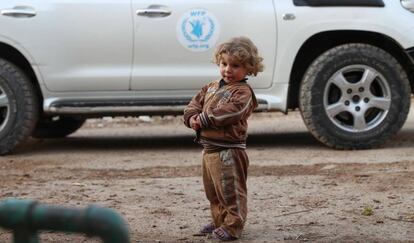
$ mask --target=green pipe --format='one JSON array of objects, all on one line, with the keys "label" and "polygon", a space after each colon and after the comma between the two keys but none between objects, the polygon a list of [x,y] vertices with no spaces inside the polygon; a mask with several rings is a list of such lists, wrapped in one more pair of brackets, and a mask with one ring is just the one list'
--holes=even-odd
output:
[{"label": "green pipe", "polygon": [[70,208],[60,207],[40,204],[35,201],[30,200],[8,199],[0,203],[0,227],[13,230],[14,243],[39,243],[37,232],[43,230],[60,231],[67,232],[84,233],[90,236],[97,236],[101,238],[104,243],[130,243],[128,227],[124,220],[113,210],[106,208],[95,206],[90,206],[84,209]]}]

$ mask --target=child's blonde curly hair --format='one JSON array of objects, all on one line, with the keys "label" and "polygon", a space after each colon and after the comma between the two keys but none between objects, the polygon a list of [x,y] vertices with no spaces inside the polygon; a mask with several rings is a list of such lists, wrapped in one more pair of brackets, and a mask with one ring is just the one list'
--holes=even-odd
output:
[{"label": "child's blonde curly hair", "polygon": [[263,62],[263,58],[259,56],[257,47],[254,44],[249,38],[245,37],[235,37],[226,42],[223,43],[218,46],[214,54],[213,62],[218,65],[220,65],[220,61],[223,53],[235,58],[247,69],[247,75],[252,76],[257,76],[257,72],[262,72],[264,68]]}]

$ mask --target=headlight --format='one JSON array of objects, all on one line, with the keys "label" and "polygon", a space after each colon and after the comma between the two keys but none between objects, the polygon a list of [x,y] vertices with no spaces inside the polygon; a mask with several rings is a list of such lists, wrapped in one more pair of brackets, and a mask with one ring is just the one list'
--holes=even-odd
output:
[{"label": "headlight", "polygon": [[414,0],[401,0],[401,3],[403,7],[410,11],[414,13]]}]

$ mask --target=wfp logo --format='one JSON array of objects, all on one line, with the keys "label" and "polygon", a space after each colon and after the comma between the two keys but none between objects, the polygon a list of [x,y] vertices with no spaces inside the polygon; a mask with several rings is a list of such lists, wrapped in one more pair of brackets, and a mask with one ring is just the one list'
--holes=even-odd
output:
[{"label": "wfp logo", "polygon": [[188,49],[195,51],[203,51],[208,49],[212,47],[215,43],[218,37],[218,23],[215,17],[210,13],[206,10],[200,9],[195,9],[197,10],[192,10],[187,13],[181,18],[179,26],[179,39],[182,44]]},{"label": "wfp logo", "polygon": [[214,32],[215,28],[215,24],[211,17],[207,16],[205,11],[190,11],[190,17],[184,19],[181,26],[183,35],[188,41],[193,42],[205,42],[209,40]]}]

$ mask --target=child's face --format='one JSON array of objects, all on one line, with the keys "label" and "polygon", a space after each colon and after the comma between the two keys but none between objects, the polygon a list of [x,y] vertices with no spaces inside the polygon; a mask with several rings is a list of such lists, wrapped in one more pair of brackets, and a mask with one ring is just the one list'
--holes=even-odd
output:
[{"label": "child's face", "polygon": [[237,82],[245,78],[247,74],[247,69],[235,58],[225,53],[222,53],[219,65],[220,69],[220,73],[225,82],[229,83],[236,82]]}]

